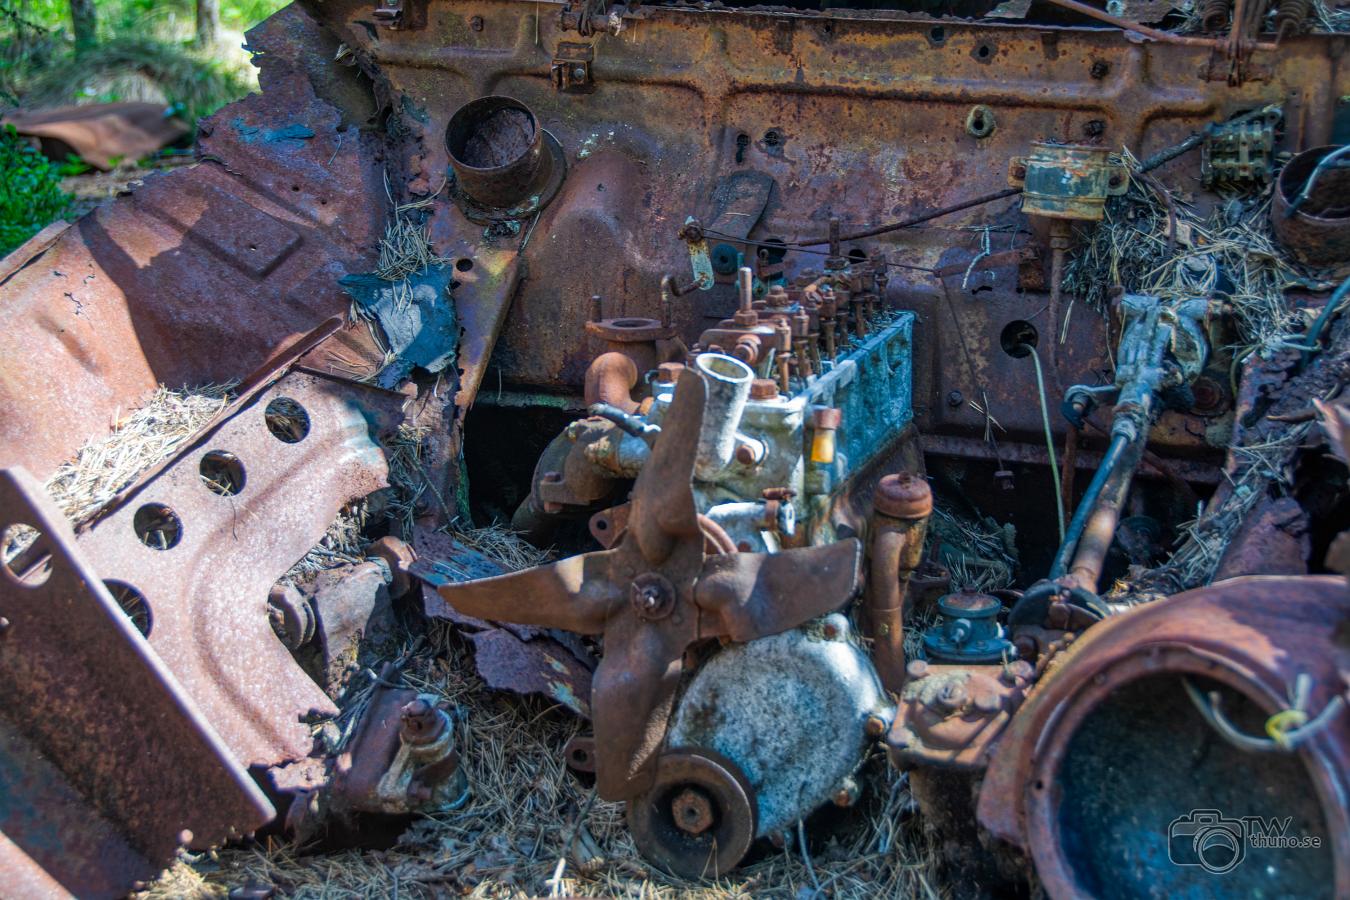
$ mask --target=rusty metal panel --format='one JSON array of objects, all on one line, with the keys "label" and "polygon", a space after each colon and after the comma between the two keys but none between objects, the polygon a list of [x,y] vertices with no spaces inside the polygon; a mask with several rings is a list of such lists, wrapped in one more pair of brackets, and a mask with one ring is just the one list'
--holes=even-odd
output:
[{"label": "rusty metal panel", "polygon": [[49,247],[0,281],[0,354],[7,362],[0,370],[0,459],[44,475],[161,383],[173,387],[234,379],[260,365],[275,348],[347,308],[349,302],[336,281],[343,273],[370,270],[383,224],[385,196],[375,162],[376,140],[346,127],[339,110],[318,98],[304,76],[295,76],[278,88],[231,106],[219,121],[205,120],[199,165],[150,177],[76,223]]},{"label": "rusty metal panel", "polygon": [[148,878],[169,862],[182,842],[205,846],[257,829],[274,815],[272,807],[182,685],[134,627],[77,544],[68,524],[33,477],[21,469],[0,470],[0,507],[5,525],[26,523],[41,532],[27,558],[37,563],[19,572],[0,565],[0,690],[6,699],[0,725],[0,857],[14,864],[5,866],[7,889],[49,891],[52,881],[75,896],[120,896],[137,880]]},{"label": "rusty metal panel", "polygon": [[[136,589],[150,610],[149,643],[203,709],[240,764],[266,766],[308,755],[312,741],[306,718],[337,713],[329,698],[295,663],[267,621],[267,595],[273,584],[317,542],[345,503],[386,486],[387,469],[384,457],[371,435],[367,415],[344,384],[312,373],[292,372],[253,397],[224,422],[197,440],[151,481],[121,499],[119,505],[80,537],[80,546],[102,578]],[[226,496],[211,489],[202,477],[202,461],[212,453],[229,453],[243,471],[242,489]],[[176,521],[179,537],[172,537],[172,528],[149,532],[143,526],[147,510]],[[287,413],[280,424],[270,405],[284,397],[298,405],[303,414]]]},{"label": "rusty metal panel", "polygon": [[[754,235],[795,239],[822,234],[831,215],[857,226],[901,218],[1002,188],[1008,161],[1041,139],[1122,146],[1143,157],[1237,111],[1277,102],[1286,104],[1285,148],[1326,143],[1336,97],[1350,89],[1350,70],[1327,38],[1307,36],[1284,40],[1278,54],[1258,54],[1243,85],[1230,86],[1210,47],[1133,42],[1121,31],[913,18],[899,12],[741,10],[647,7],[625,14],[625,28],[591,64],[592,93],[556,91],[551,71],[558,47],[577,40],[553,4],[431,2],[425,28],[369,38],[359,23],[367,13],[358,3],[326,4],[315,11],[359,53],[367,72],[392,97],[405,97],[403,175],[410,190],[432,190],[446,168],[445,128],[458,106],[486,94],[505,94],[525,102],[567,152],[569,171],[560,195],[529,226],[532,238],[480,238],[448,200],[438,200],[432,227],[437,242],[466,239],[485,248],[517,248],[532,277],[522,281],[493,360],[504,382],[553,389],[578,386],[594,350],[584,333],[590,295],[603,296],[606,315],[659,317],[659,279],[688,271],[687,254],[674,234],[688,214],[713,219],[716,184],[729,173],[753,172],[773,179],[775,190]],[[1049,339],[1043,294],[1021,291],[1016,260],[980,270],[964,290],[959,276],[946,279],[950,302],[926,274],[897,269],[888,290],[891,304],[917,312],[915,402],[920,430],[979,436],[986,419],[967,404],[947,405],[953,390],[974,401],[984,385],[1009,441],[1037,442],[1040,426],[1032,367],[1001,352],[999,333],[1012,319],[1030,320]],[[1011,200],[876,240],[910,265],[964,269],[976,253],[977,238],[962,227],[987,224],[1012,230],[996,236],[997,252],[1028,245],[1025,220]],[[1074,309],[1051,383],[1079,383],[1109,365],[1105,320],[1081,306]],[[711,292],[686,295],[676,303],[675,324],[688,337],[710,311],[726,306],[735,288],[724,279]],[[1172,413],[1155,437],[1190,454],[1218,454]],[[990,110],[997,127],[979,137],[966,127],[976,105]],[[1159,178],[1185,184],[1193,160],[1181,159],[1159,170]],[[814,264],[789,255],[789,268]]]}]

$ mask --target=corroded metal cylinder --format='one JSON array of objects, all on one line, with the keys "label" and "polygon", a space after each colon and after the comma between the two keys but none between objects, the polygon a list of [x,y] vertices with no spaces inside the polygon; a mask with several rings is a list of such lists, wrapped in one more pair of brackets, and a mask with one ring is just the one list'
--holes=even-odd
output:
[{"label": "corroded metal cylinder", "polygon": [[701,480],[709,480],[730,464],[736,449],[736,435],[755,374],[743,361],[722,354],[704,353],[695,358],[695,364],[707,382],[707,402],[701,428],[695,466],[695,476]]},{"label": "corroded metal cylinder", "polygon": [[1327,146],[1308,150],[1295,156],[1283,169],[1277,182],[1271,210],[1271,222],[1277,240],[1303,264],[1313,266],[1329,266],[1339,264],[1350,258],[1350,167],[1332,166],[1319,175],[1311,194],[1292,215],[1287,214],[1289,207],[1297,198],[1320,161],[1338,147]]},{"label": "corroded metal cylinder", "polygon": [[[1029,852],[1047,894],[1053,898],[1093,896],[1183,896],[1212,894],[1220,876],[1226,896],[1259,896],[1277,885],[1284,896],[1350,896],[1350,714],[1346,697],[1350,652],[1337,636],[1350,624],[1350,593],[1343,578],[1266,576],[1233,579],[1133,609],[1087,630],[1055,663],[1000,739],[981,789],[977,813],[984,828]],[[1270,739],[1278,730],[1285,744]]]},{"label": "corroded metal cylinder", "polygon": [[474,203],[486,209],[504,210],[524,205],[550,180],[552,160],[544,148],[543,131],[532,111],[520,101],[505,96],[487,96],[467,103],[454,113],[447,128],[446,144],[458,191]]}]

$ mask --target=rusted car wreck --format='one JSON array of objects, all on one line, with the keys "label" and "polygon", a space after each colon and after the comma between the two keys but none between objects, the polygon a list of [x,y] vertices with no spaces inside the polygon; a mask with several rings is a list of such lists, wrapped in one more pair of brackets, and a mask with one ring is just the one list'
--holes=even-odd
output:
[{"label": "rusted car wreck", "polygon": [[[955,895],[1004,895],[1038,885],[1050,896],[1350,896],[1350,505],[1347,500],[1350,357],[1350,36],[1332,33],[1337,8],[1314,3],[989,2],[758,6],[729,3],[300,0],[250,33],[263,90],[203,123],[197,165],[152,178],[71,226],[53,226],[0,263],[0,505],[6,530],[0,613],[0,869],[10,896],[119,896],[152,879],[183,847],[208,848],[263,832],[312,843],[340,828],[360,842],[362,817],[445,813],[472,801],[454,709],[404,680],[385,644],[447,620],[471,646],[488,685],[547,695],[591,724],[561,751],[603,801],[624,801],[631,838],[651,865],[679,880],[724,877],[761,847],[809,841],[818,809],[853,806],[869,790],[863,762],[884,749],[938,836]],[[77,511],[55,503],[48,479],[160,386],[229,384],[218,406],[164,457]],[[453,537],[474,516],[500,518],[552,559],[509,572]],[[359,548],[297,574],[294,568],[357,503]],[[352,665],[374,672],[352,706]]]}]

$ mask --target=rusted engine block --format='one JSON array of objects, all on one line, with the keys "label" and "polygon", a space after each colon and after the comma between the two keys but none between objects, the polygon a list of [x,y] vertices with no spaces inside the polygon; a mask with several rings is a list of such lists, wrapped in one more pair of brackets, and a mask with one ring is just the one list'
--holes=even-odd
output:
[{"label": "rusted engine block", "polygon": [[[0,717],[14,803],[0,806],[0,858],[26,890],[113,895],[155,872],[181,844],[206,847],[280,819],[301,835],[327,811],[402,813],[463,803],[451,717],[414,691],[384,682],[347,745],[311,746],[332,701],[291,650],[361,630],[322,607],[351,591],[358,620],[423,583],[438,590],[426,612],[603,635],[602,663],[573,709],[591,713],[596,734],[567,753],[609,799],[627,799],[640,846],[658,863],[687,877],[726,873],[759,837],[778,837],[822,803],[852,804],[859,761],[879,741],[897,765],[987,776],[977,802],[980,827],[1029,858],[1051,896],[1105,895],[1164,854],[1164,781],[1138,829],[1114,831],[1124,812],[1095,794],[1091,762],[1149,714],[1158,729],[1184,720],[1188,753],[1226,734],[1225,754],[1274,716],[1297,712],[1305,721],[1241,752],[1268,753],[1303,826],[1326,838],[1291,884],[1350,895],[1344,723],[1344,582],[1328,577],[1225,583],[1125,612],[1103,599],[1103,561],[1140,481],[1164,479],[1186,505],[1222,481],[1227,441],[1256,407],[1218,298],[1121,295],[1105,316],[1063,293],[1064,253],[1130,176],[1117,150],[1143,160],[1211,133],[1202,168],[1182,152],[1138,173],[1208,209],[1223,178],[1260,178],[1281,154],[1309,151],[1284,170],[1304,179],[1340,138],[1350,80],[1346,37],[1306,34],[1284,21],[1278,46],[1043,21],[957,19],[900,11],[526,3],[504,0],[313,1],[292,5],[251,33],[264,90],[203,123],[198,166],[152,179],[64,231],[46,232],[0,266],[0,455],[5,525],[28,522],[44,537],[0,576],[0,677],[17,704]],[[536,412],[582,413],[526,473],[516,525],[529,533],[567,515],[586,516],[601,547],[522,573],[470,580],[440,557],[435,529],[456,515],[469,413],[508,432]],[[234,380],[249,375],[232,406],[179,454],[71,531],[18,466],[43,476],[156,384]],[[1043,552],[1008,596],[942,590],[917,661],[905,654],[932,500],[924,462],[949,469]],[[415,510],[421,556],[392,541],[306,597],[276,582],[346,503],[382,488],[389,466],[379,443],[411,421],[428,431],[422,476],[440,502]],[[409,304],[439,329],[423,357],[403,302],[360,304],[377,322],[340,321],[353,279],[375,270],[385,220],[415,214],[440,259],[434,284]],[[835,699],[837,716],[781,713],[798,769],[821,768],[820,782],[782,777],[777,746],[752,746],[738,717],[756,721],[795,659],[785,696]],[[1343,208],[1323,198],[1287,216],[1287,241],[1341,247]],[[214,452],[242,465],[237,501],[203,488],[197,468]],[[153,770],[123,776],[98,747],[121,747],[120,720],[149,751]],[[157,771],[192,775],[167,810],[144,802]],[[1080,521],[1053,537],[1057,515],[1074,510],[1074,470],[1096,471]],[[95,657],[146,693],[140,709],[99,682]],[[1223,756],[1206,778],[1262,778],[1247,758]],[[1114,416],[1111,435],[1076,429],[1099,400]],[[309,411],[277,433],[269,405],[282,398]],[[100,743],[22,710],[52,705]],[[39,807],[65,825],[55,842],[33,827]],[[1156,710],[1138,692],[1144,680],[1174,689]],[[1061,480],[1045,444],[1075,447]],[[402,394],[365,383],[383,374],[394,384],[422,365]],[[719,400],[720,381],[744,383],[738,406]],[[376,329],[407,363],[391,375]],[[1278,208],[1295,204],[1292,176],[1275,185]],[[1070,488],[1058,511],[1046,502],[1052,481]],[[1289,595],[1278,611],[1258,603],[1265,589]],[[229,502],[268,522],[237,526]],[[975,809],[942,810],[974,832]],[[1178,762],[1149,742],[1156,771]],[[88,640],[82,651],[62,645],[63,628]]]}]

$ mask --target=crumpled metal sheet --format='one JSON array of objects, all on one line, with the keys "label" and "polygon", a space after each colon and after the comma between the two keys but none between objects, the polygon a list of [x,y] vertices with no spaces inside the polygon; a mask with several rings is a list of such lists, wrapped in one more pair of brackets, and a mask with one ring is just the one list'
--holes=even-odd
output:
[{"label": "crumpled metal sheet", "polygon": [[454,306],[449,294],[454,272],[450,266],[434,265],[413,274],[401,282],[393,282],[368,273],[344,276],[339,282],[352,297],[361,310],[376,320],[395,359],[381,370],[375,382],[382,387],[392,388],[409,376],[416,366],[436,374],[454,361],[459,335],[459,329]]},{"label": "crumpled metal sheet", "polygon": [[[320,539],[343,505],[387,485],[387,468],[383,454],[370,433],[366,413],[350,392],[360,389],[310,372],[292,372],[244,403],[230,418],[197,439],[155,478],[142,484],[80,537],[80,547],[101,577],[133,586],[144,596],[151,615],[149,642],[207,716],[241,765],[270,766],[308,755],[313,741],[305,718],[337,714],[332,702],[295,662],[270,627],[267,612],[268,590]],[[169,507],[181,521],[181,539],[165,551],[141,542],[135,530],[136,513],[149,503]],[[201,459],[212,450],[232,453],[243,466],[245,484],[237,496],[222,496],[207,489],[200,473]],[[301,441],[286,442],[269,430],[267,407],[276,398],[290,398],[304,408],[309,426]]]},{"label": "crumpled metal sheet", "polygon": [[61,107],[52,109],[22,110],[0,116],[0,124],[13,125],[19,134],[43,139],[44,143],[54,142],[61,152],[54,155],[63,160],[66,152],[72,152],[89,165],[105,171],[113,168],[118,160],[136,161],[185,137],[190,131],[188,126],[173,116],[163,104],[143,102],[124,102]]},{"label": "crumpled metal sheet", "polygon": [[[423,583],[424,611],[428,617],[446,619],[454,623],[474,644],[476,669],[490,687],[522,694],[539,694],[550,698],[586,718],[590,717],[591,678],[597,661],[577,635],[561,631],[507,623],[496,623],[459,613],[441,598],[433,588]],[[435,560],[449,578],[464,581],[501,575],[508,570],[482,554],[457,542],[448,534],[423,529],[414,534],[414,545],[419,557]]]},{"label": "crumpled metal sheet", "polygon": [[274,815],[272,807],[190,695],[132,625],[80,548],[63,516],[32,476],[22,469],[0,470],[0,526],[23,522],[42,533],[27,558],[47,557],[45,582],[41,562],[32,570],[0,567],[0,691],[6,699],[0,718],[0,859],[5,891],[17,896],[122,897],[135,881],[148,879],[170,862],[183,841],[205,847],[260,827]]},{"label": "crumpled metal sheet", "polygon": [[[200,165],[150,176],[128,196],[115,198],[75,224],[0,283],[0,409],[0,461],[25,467],[41,478],[162,383],[172,386],[232,380],[262,364],[277,347],[349,307],[337,278],[373,267],[384,222],[385,195],[375,160],[379,139],[346,127],[338,108],[318,98],[304,75],[274,71],[268,90],[239,102],[203,124]],[[300,124],[315,134],[309,140],[249,143],[231,123],[238,119],[246,128]],[[373,370],[372,360],[347,348],[347,373],[359,376]]]}]

